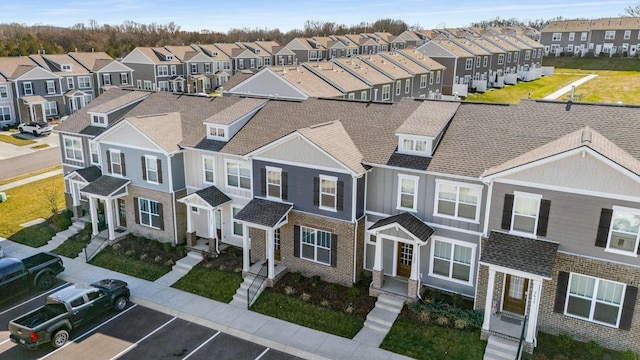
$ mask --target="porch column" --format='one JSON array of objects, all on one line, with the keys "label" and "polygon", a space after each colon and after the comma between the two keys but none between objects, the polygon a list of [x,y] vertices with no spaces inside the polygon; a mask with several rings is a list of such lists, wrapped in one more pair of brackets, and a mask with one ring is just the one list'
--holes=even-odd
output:
[{"label": "porch column", "polygon": [[419,256],[419,248],[418,244],[414,244],[412,247],[412,258],[411,265],[410,280],[417,280],[418,278],[419,266],[418,262]]},{"label": "porch column", "polygon": [[186,204],[185,204],[187,208],[187,233],[191,233],[193,231],[192,228],[192,214],[191,207],[188,203]]},{"label": "porch column", "polygon": [[249,227],[243,223],[243,272],[247,272],[249,271],[250,263],[250,255],[249,250],[250,252],[249,235]]},{"label": "porch column", "polygon": [[489,329],[492,307],[494,292],[494,288],[496,271],[489,268],[489,276],[487,284],[487,293],[485,302],[484,317],[483,322],[482,329],[488,331]]},{"label": "porch column", "polygon": [[375,250],[375,254],[373,270],[378,271],[382,271],[383,262],[382,253],[382,243],[383,239],[380,237],[376,235]]},{"label": "porch column", "polygon": [[98,230],[98,217],[97,210],[98,206],[96,197],[90,196],[89,199],[90,207],[90,211],[92,226],[92,235],[98,235],[99,231]]},{"label": "porch column", "polygon": [[542,286],[542,281],[535,279],[532,280],[529,317],[527,326],[526,335],[526,342],[535,344],[536,340],[535,335],[536,334],[537,322],[539,312],[539,308]]},{"label": "porch column", "polygon": [[270,229],[271,230],[265,230],[267,234],[266,239],[267,254],[268,268],[268,279],[274,280],[275,274],[275,269],[274,246],[274,230]]},{"label": "porch column", "polygon": [[113,240],[115,239],[115,235],[113,207],[113,199],[110,199],[104,202],[106,202],[106,214],[105,218],[107,221],[108,232],[108,236],[109,240]]},{"label": "porch column", "polygon": [[42,116],[43,116],[42,120],[45,121],[46,121],[46,117],[45,106],[44,104],[41,104]]}]

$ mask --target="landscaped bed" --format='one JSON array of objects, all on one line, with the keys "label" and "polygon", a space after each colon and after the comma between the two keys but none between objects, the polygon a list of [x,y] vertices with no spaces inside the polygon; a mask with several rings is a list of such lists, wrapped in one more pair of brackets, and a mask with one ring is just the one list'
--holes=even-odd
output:
[{"label": "landscaped bed", "polygon": [[525,360],[601,360],[605,359],[610,360],[639,360],[640,356],[631,351],[619,352],[614,351],[604,348],[595,341],[591,341],[586,343],[573,340],[570,336],[564,335],[555,336],[539,332],[537,338],[538,344],[532,355],[528,354],[523,354],[522,359]]},{"label": "landscaped bed", "polygon": [[51,251],[59,255],[71,258],[76,258],[79,254],[87,245],[91,240],[92,231],[91,226],[88,222],[84,229],[78,233],[70,237],[55,249]]}]

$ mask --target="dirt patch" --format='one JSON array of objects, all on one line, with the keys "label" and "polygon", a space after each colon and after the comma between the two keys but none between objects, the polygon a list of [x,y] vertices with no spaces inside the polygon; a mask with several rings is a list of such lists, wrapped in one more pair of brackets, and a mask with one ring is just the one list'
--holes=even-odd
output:
[{"label": "dirt patch", "polygon": [[202,262],[201,262],[196,266],[199,266],[210,269],[217,269],[222,271],[237,272],[242,272],[242,250],[234,247],[229,247],[224,250],[223,249],[217,257],[211,254],[207,254]]},{"label": "dirt patch", "polygon": [[120,255],[132,258],[137,258],[141,260],[147,260],[162,264],[173,265],[178,260],[186,256],[187,251],[184,246],[179,246],[175,247],[168,243],[161,243],[157,241],[130,234],[112,246],[113,251]]}]

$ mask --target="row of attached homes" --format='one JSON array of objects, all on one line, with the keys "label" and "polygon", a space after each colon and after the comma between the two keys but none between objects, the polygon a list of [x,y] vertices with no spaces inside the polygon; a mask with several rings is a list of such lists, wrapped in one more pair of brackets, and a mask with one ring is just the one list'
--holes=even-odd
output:
[{"label": "row of attached homes", "polygon": [[[640,279],[640,149],[636,126],[640,107],[621,105],[602,105],[524,100],[517,105],[405,99],[392,103],[309,98],[305,102],[235,96],[208,98],[160,92],[110,89],[56,128],[60,136],[67,205],[79,217],[88,215],[94,226],[94,236],[113,241],[128,231],[167,243],[181,244],[215,253],[225,246],[242,247],[244,277],[266,270],[267,284],[271,286],[288,270],[349,286],[370,275],[370,295],[385,293],[415,301],[425,286],[475,298],[475,309],[484,312],[483,337],[497,336],[517,341],[524,328],[525,347],[530,351],[537,345],[537,332],[566,333],[581,340],[593,340],[608,348],[640,350],[640,316],[637,304]],[[100,221],[106,222],[106,231],[97,232]]]}]

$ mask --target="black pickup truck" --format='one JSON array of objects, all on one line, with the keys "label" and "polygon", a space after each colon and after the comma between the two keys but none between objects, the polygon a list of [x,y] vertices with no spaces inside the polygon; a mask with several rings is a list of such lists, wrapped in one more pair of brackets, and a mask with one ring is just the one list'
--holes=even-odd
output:
[{"label": "black pickup truck", "polygon": [[110,279],[105,279],[87,286],[75,284],[58,291],[48,296],[44,306],[19,317],[9,322],[10,338],[12,342],[33,350],[42,344],[49,343],[55,348],[63,346],[69,338],[72,329],[111,309],[122,311],[127,307],[130,291],[125,281]]},{"label": "black pickup truck", "polygon": [[0,292],[11,294],[16,293],[36,287],[44,290],[53,287],[55,280],[55,276],[64,271],[63,261],[60,257],[52,253],[42,252],[21,260],[14,258],[0,258]]}]

